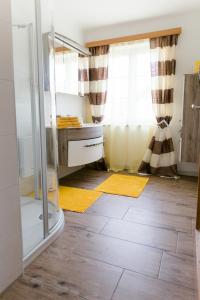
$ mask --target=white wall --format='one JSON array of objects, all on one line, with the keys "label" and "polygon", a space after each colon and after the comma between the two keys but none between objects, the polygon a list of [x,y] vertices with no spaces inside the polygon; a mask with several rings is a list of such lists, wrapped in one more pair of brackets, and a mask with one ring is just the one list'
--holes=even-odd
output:
[{"label": "white wall", "polygon": [[12,54],[11,22],[10,9],[10,0],[0,0],[0,38],[1,42],[0,53],[0,293],[14,280],[22,273],[22,245],[21,234],[20,211],[18,176],[18,163],[16,137],[14,92],[13,83]]},{"label": "white wall", "polygon": [[70,2],[69,4],[69,8],[68,12],[65,8],[66,6],[66,0],[54,0],[54,19],[55,31],[58,33],[62,34],[71,39],[74,40],[79,43],[82,44],[84,40],[83,35],[82,29],[79,25],[74,22],[74,17],[70,12]]},{"label": "white wall", "polygon": [[[171,123],[177,158],[178,159],[179,154],[181,122],[182,121],[183,93],[183,75],[189,73],[193,72],[194,61],[200,59],[200,45],[199,30],[200,10],[186,14],[176,15],[138,21],[98,28],[85,31],[84,34],[85,42],[95,40],[104,39],[146,32],[154,31],[182,26],[182,33],[179,39],[177,50],[177,68],[176,73],[177,75],[174,102],[175,102],[173,119]],[[182,173],[192,175],[197,173],[197,167],[195,164],[187,163],[182,163],[178,163],[179,172]]]},{"label": "white wall", "polygon": [[[85,103],[86,103],[85,99],[83,97],[79,97],[75,95],[64,94],[62,93],[57,93],[56,96],[56,111],[57,115],[61,115],[64,116],[69,115],[73,115],[77,116],[84,121],[85,121],[86,117],[85,118],[86,112],[85,113],[86,108]],[[51,118],[51,101],[49,93],[45,93],[45,121],[46,127],[50,126]]]},{"label": "white wall", "polygon": [[75,115],[81,118],[85,119],[85,100],[83,97],[79,97],[75,95],[68,95],[61,93],[57,93],[56,97],[57,107],[57,114],[60,115]]}]

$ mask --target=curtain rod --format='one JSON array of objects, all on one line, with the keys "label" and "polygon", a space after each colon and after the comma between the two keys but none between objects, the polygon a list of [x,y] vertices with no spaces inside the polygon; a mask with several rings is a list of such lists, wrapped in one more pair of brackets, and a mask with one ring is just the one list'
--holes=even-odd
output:
[{"label": "curtain rod", "polygon": [[120,43],[133,41],[137,40],[154,38],[163,36],[167,36],[175,34],[181,35],[182,29],[181,27],[176,27],[178,28],[174,28],[163,30],[145,33],[119,37],[115,38],[100,40],[88,42],[84,45],[88,48],[99,46],[115,44]]}]

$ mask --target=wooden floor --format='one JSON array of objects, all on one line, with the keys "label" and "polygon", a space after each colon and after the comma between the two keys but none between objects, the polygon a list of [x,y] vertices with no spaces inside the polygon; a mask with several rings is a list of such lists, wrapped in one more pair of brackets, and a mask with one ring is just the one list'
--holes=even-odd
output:
[{"label": "wooden floor", "polygon": [[[179,180],[174,180],[152,177],[141,196],[137,199],[116,195],[104,194],[83,214],[65,212],[65,218],[66,222],[64,230],[60,237],[27,268],[25,269],[24,276],[13,284],[0,299],[7,300],[57,300],[61,299],[76,300],[165,300],[194,300],[196,296],[195,260],[194,255],[195,246],[194,241],[195,216],[196,212],[196,193],[197,183],[194,178],[184,177]],[[92,189],[112,174],[106,172],[89,169],[84,169],[64,179],[61,183],[70,186]]]}]

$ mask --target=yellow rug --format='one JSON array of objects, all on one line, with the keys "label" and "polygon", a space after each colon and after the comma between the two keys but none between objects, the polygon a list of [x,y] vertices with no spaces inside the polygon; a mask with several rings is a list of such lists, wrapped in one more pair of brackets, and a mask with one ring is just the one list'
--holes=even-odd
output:
[{"label": "yellow rug", "polygon": [[139,197],[139,196],[143,190],[149,179],[149,177],[144,177],[127,175],[115,174],[113,175],[112,175],[101,184],[95,188],[96,191],[100,191],[105,193],[121,195],[133,197]]},{"label": "yellow rug", "polygon": [[[97,191],[84,189],[70,187],[64,186],[59,186],[59,207],[63,209],[75,212],[85,212],[102,194],[103,193]],[[48,200],[54,203],[56,198],[54,192],[48,192]],[[29,196],[34,198],[34,197],[34,192],[28,195]]]},{"label": "yellow rug", "polygon": [[102,193],[97,191],[84,189],[70,187],[60,186],[59,189],[59,206],[63,209],[72,211],[77,212],[83,212],[87,210],[102,194]]}]

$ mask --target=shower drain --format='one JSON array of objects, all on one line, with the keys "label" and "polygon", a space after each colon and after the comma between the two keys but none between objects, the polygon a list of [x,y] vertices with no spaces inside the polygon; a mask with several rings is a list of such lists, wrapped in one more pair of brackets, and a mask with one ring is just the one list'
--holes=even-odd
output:
[{"label": "shower drain", "polygon": [[[51,219],[53,215],[52,213],[48,213],[48,219]],[[39,219],[42,220],[44,219],[44,215],[42,214],[40,214]]]}]

